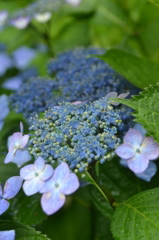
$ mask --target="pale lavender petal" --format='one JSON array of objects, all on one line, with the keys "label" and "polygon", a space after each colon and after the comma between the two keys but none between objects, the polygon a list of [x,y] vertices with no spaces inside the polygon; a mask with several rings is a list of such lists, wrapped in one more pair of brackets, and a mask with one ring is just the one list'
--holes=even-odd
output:
[{"label": "pale lavender petal", "polygon": [[0,199],[0,215],[1,215],[8,209],[10,204],[7,200],[3,199]]},{"label": "pale lavender petal", "polygon": [[0,12],[0,27],[2,27],[5,23],[8,17],[8,12],[5,10],[1,11]]},{"label": "pale lavender petal", "polygon": [[19,142],[22,136],[22,133],[18,132],[15,133],[11,136],[10,137],[8,144],[9,142],[8,150],[9,148],[9,152],[14,150],[18,148],[19,146]]},{"label": "pale lavender petal", "polygon": [[17,76],[9,78],[5,79],[7,80],[2,84],[2,87],[10,90],[19,90],[20,86],[21,86],[23,81],[22,77],[17,75]]},{"label": "pale lavender petal", "polygon": [[124,143],[125,144],[122,144],[115,149],[115,153],[120,157],[124,159],[128,159],[133,157],[135,153],[135,152],[134,148],[128,144]]},{"label": "pale lavender petal", "polygon": [[130,145],[135,148],[138,148],[142,142],[143,138],[142,134],[137,130],[132,128],[130,128],[124,137],[124,143],[126,143]]},{"label": "pale lavender petal", "polygon": [[0,184],[0,194],[1,196],[3,191],[2,190],[2,186]]},{"label": "pale lavender petal", "polygon": [[149,161],[146,157],[141,154],[135,154],[135,156],[127,161],[128,166],[133,172],[139,174],[137,173],[141,173],[147,169],[149,162]]},{"label": "pale lavender petal", "polygon": [[11,25],[19,29],[23,29],[27,27],[30,21],[30,17],[24,17],[26,16],[22,17],[18,17],[14,19],[13,18],[10,22]]},{"label": "pale lavender petal", "polygon": [[67,163],[64,162],[60,164],[55,170],[53,176],[54,181],[60,183],[62,182],[69,176],[70,172],[69,168]]},{"label": "pale lavender petal", "polygon": [[26,166],[25,165],[22,169],[21,167],[20,174],[20,176],[25,180],[29,180],[33,178],[34,176],[35,178],[35,175],[34,164],[30,164]]},{"label": "pale lavender petal", "polygon": [[43,170],[40,174],[40,178],[41,180],[46,181],[48,179],[52,176],[54,171],[52,166],[48,164],[46,164]]},{"label": "pale lavender petal", "polygon": [[17,164],[18,167],[20,167],[25,163],[31,160],[31,156],[28,151],[29,150],[20,150],[18,149],[15,154],[13,160],[12,158],[12,163],[13,161],[16,165]]},{"label": "pale lavender petal", "polygon": [[0,231],[0,240],[14,240],[15,238],[15,230],[7,230],[9,231],[5,230],[7,231]]},{"label": "pale lavender petal", "polygon": [[6,164],[12,161],[14,157],[15,151],[16,150],[9,152],[6,156],[4,160],[5,165]]},{"label": "pale lavender petal", "polygon": [[110,92],[104,97],[109,98],[116,98],[117,96],[117,92]]},{"label": "pale lavender petal", "polygon": [[44,168],[45,166],[45,160],[40,156],[39,156],[34,163],[34,167],[37,172],[41,172]]},{"label": "pale lavender petal", "polygon": [[79,188],[79,181],[75,173],[70,173],[69,177],[60,185],[60,192],[66,195],[72,194],[74,192]]},{"label": "pale lavender petal", "polygon": [[117,96],[119,97],[116,98],[122,98],[122,99],[126,98],[129,94],[129,92],[125,93],[123,93]]},{"label": "pale lavender petal", "polygon": [[42,189],[44,185],[44,181],[43,181],[38,177],[36,177],[30,180],[26,180],[23,185],[23,189],[26,195],[29,196],[30,196],[38,192]]},{"label": "pale lavender petal", "polygon": [[26,68],[36,55],[36,51],[33,49],[26,46],[22,46],[20,47],[13,52],[13,57],[15,61],[14,62],[15,66],[20,70],[22,70]]},{"label": "pale lavender petal", "polygon": [[[141,179],[146,181],[149,182],[153,176],[154,176],[157,171],[157,167],[155,163],[151,161],[150,161],[148,166],[145,171],[144,171],[141,173],[135,174],[138,178],[142,178]],[[124,159],[120,159],[120,164],[124,166],[124,167],[128,167],[127,162],[128,161]]]},{"label": "pale lavender petal", "polygon": [[4,198],[9,199],[14,197],[19,191],[22,185],[23,179],[19,176],[15,176],[10,178],[6,181],[6,182],[4,186]]},{"label": "pale lavender petal", "polygon": [[8,100],[8,96],[7,96],[4,94],[0,96],[0,119],[1,121],[8,115],[9,111],[9,106],[8,108],[9,101]]},{"label": "pale lavender petal", "polygon": [[155,163],[151,161],[150,163],[149,161],[149,164],[147,168],[144,172],[137,174],[135,174],[136,176],[148,182],[150,182],[152,177],[154,176],[157,171],[157,167]]},{"label": "pale lavender petal", "polygon": [[66,0],[67,3],[73,5],[74,6],[78,6],[81,1],[82,0]]},{"label": "pale lavender petal", "polygon": [[19,144],[19,148],[24,148],[27,144],[29,139],[29,135],[24,135],[20,140]]},{"label": "pale lavender petal", "polygon": [[48,215],[50,215],[56,212],[64,205],[65,199],[65,195],[64,195],[60,193],[58,192],[60,191],[54,191],[52,190],[51,192],[45,193],[42,195],[41,201],[41,205],[44,212]]},{"label": "pale lavender petal", "polygon": [[137,122],[133,128],[137,130],[144,136],[145,136],[147,132],[143,127],[141,124],[138,123]]},{"label": "pale lavender petal", "polygon": [[49,180],[45,181],[43,188],[40,190],[40,193],[44,193],[49,192],[55,187],[55,182],[53,178],[53,175]]},{"label": "pale lavender petal", "polygon": [[153,138],[147,137],[143,139],[143,141],[140,148],[142,154],[144,154],[149,160],[153,160],[157,158],[158,158],[159,154],[159,146],[155,141],[154,143]]}]

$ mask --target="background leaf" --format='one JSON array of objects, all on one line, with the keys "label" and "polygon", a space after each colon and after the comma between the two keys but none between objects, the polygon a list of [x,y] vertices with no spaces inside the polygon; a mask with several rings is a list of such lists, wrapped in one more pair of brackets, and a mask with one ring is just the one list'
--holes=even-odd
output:
[{"label": "background leaf", "polygon": [[124,203],[120,203],[116,210],[114,215],[113,218],[111,228],[113,235],[116,240],[134,240],[134,239],[138,240],[144,239],[142,240],[149,239],[158,240],[159,238],[159,188],[155,188],[157,189],[153,189],[142,192],[132,197],[125,202]]},{"label": "background leaf", "polygon": [[135,85],[141,88],[147,87],[151,84],[149,83],[153,84],[157,83],[159,80],[159,65],[156,64],[145,58],[141,58],[129,53],[122,51],[118,49],[111,49],[113,50],[108,50],[104,56],[99,57],[105,61],[118,72],[124,76],[127,80],[131,82]]},{"label": "background leaf", "polygon": [[159,0],[149,0],[149,1],[159,7]]},{"label": "background leaf", "polygon": [[13,199],[11,207],[13,214],[13,219],[24,224],[30,225],[34,225],[34,226],[38,224],[47,218],[47,215],[43,212],[41,207],[40,202],[41,195],[36,195],[38,194],[31,196],[26,196],[22,191]]}]

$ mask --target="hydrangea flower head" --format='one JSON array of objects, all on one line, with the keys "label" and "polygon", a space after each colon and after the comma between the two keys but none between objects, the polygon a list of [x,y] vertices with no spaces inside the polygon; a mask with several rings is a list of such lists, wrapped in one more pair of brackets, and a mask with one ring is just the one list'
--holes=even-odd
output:
[{"label": "hydrangea flower head", "polygon": [[[107,63],[102,60],[90,55],[95,54],[102,55],[105,53],[105,49],[96,48],[88,47],[90,48],[76,48],[71,51],[64,52],[58,55],[56,58],[52,59],[48,65],[49,74],[53,74],[52,76],[56,75],[56,77],[58,84],[58,88],[61,93],[61,96],[63,96],[63,101],[67,101],[72,102],[77,101],[94,101],[106,96],[109,92],[116,92],[115,98],[120,93],[130,92],[130,96],[133,94],[138,94],[139,90],[111,68]],[[120,114],[123,121],[119,129],[122,137],[128,129],[134,125],[132,121],[133,118],[131,114],[132,110],[129,108],[121,104],[119,107],[117,102],[116,107],[121,110]]]},{"label": "hydrangea flower head", "polygon": [[36,16],[34,17],[37,21],[42,23],[45,22],[49,21],[50,20],[52,15],[51,12],[46,12],[42,13],[38,13],[34,15]]},{"label": "hydrangea flower head", "polygon": [[23,189],[26,195],[30,196],[38,192],[43,188],[45,181],[51,177],[53,173],[53,169],[51,165],[47,164],[45,164],[45,162],[43,158],[39,156],[34,163],[35,164],[30,164],[24,167],[20,170],[20,175],[25,181],[23,185]]},{"label": "hydrangea flower head", "polygon": [[31,19],[29,18],[31,17],[25,16],[19,16],[15,18],[10,20],[10,24],[18,29],[22,29],[26,28],[29,24]]},{"label": "hydrangea flower head", "polygon": [[33,136],[29,143],[28,149],[30,153],[36,157],[41,156],[49,163],[58,165],[62,162],[67,162],[71,170],[82,172],[88,169],[89,165],[99,161],[102,165],[107,159],[111,159],[114,154],[114,149],[119,145],[120,141],[118,137],[118,127],[122,122],[119,115],[119,111],[115,109],[108,103],[106,98],[103,98],[88,104],[82,102],[77,104],[73,103],[61,103],[60,105],[49,109],[45,112],[43,118],[38,119],[38,116],[30,118],[30,130],[35,131]]},{"label": "hydrangea flower head", "polygon": [[141,173],[147,169],[149,162],[149,160],[155,160],[159,155],[159,145],[153,141],[153,138],[149,137],[143,137],[143,136],[138,130],[131,128],[130,128],[124,137],[124,143],[116,148],[115,153],[122,158],[127,160],[127,164],[130,169],[135,173]]},{"label": "hydrangea flower head", "polygon": [[4,186],[4,190],[3,191],[1,185],[0,188],[0,215],[4,213],[9,207],[10,203],[6,200],[13,198],[19,191],[22,185],[22,181],[23,181],[21,177],[19,176],[16,176],[9,178],[6,182]]},{"label": "hydrangea flower head", "polygon": [[0,240],[14,240],[15,238],[15,230],[8,230],[4,231],[0,231]]},{"label": "hydrangea flower head", "polygon": [[41,190],[40,193],[45,193],[42,195],[41,202],[42,208],[44,212],[48,215],[50,215],[56,212],[57,211],[64,205],[65,201],[65,195],[69,195],[76,191],[79,187],[79,181],[75,173],[71,173],[67,164],[63,162],[56,168],[52,177],[47,181],[46,181],[44,186]]},{"label": "hydrangea flower head", "polygon": [[[4,163],[14,162],[18,165],[20,166],[25,162],[30,160],[31,158],[31,157],[28,153],[28,152],[25,148],[29,140],[29,134],[23,135],[23,125],[24,124],[20,123],[20,128],[21,132],[17,132],[13,134],[13,135],[9,137],[8,142],[8,153],[5,158]],[[17,161],[18,159],[18,163]]]},{"label": "hydrangea flower head", "polygon": [[24,83],[22,85],[16,92],[11,95],[10,96],[10,101],[11,105],[16,112],[24,114],[24,117],[28,119],[29,118],[40,112],[44,112],[46,110],[52,105],[52,106],[57,105],[57,102],[55,102],[54,97],[55,97],[53,93],[54,90],[57,90],[57,84],[53,79],[42,77],[36,77],[30,79]]}]

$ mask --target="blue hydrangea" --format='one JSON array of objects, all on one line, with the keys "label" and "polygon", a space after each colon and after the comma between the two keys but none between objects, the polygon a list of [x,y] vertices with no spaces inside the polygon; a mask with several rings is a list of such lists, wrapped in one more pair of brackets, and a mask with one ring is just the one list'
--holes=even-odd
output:
[{"label": "blue hydrangea", "polygon": [[[105,50],[96,48],[77,48],[77,49],[59,54],[56,58],[50,61],[48,68],[49,73],[56,77],[58,82],[60,91],[64,101],[71,101],[69,102],[78,101],[93,101],[103,97],[110,92],[117,92],[118,94],[128,92],[130,97],[133,94],[137,94],[140,90],[137,88],[112,69],[109,65],[99,58],[91,57],[91,54],[96,54],[100,55],[104,54]],[[133,126],[131,114],[132,110],[125,106],[121,105],[116,108],[120,108],[121,116],[123,121],[120,127],[120,131],[122,134],[128,130],[129,128]]]},{"label": "blue hydrangea", "polygon": [[32,78],[25,83],[22,84],[19,90],[18,90],[10,96],[10,102],[13,109],[18,113],[23,113],[26,118],[28,118],[31,116],[35,115],[36,113],[43,112],[50,106],[52,106],[53,94],[53,90],[57,90],[56,83],[51,79],[47,79],[40,77],[36,77],[38,78]]},{"label": "blue hydrangea", "polygon": [[113,70],[109,65],[102,60],[94,57],[89,57],[93,54],[97,54],[100,55],[104,54],[105,50],[96,48],[77,48],[77,49],[60,54],[48,64],[48,68],[49,74],[55,75],[57,79],[59,86],[60,91],[67,101],[75,101],[77,100],[82,101],[86,100],[93,101],[103,97],[110,92],[117,92],[118,94],[126,92],[130,92],[130,94],[136,94],[139,90]]},{"label": "blue hydrangea", "polygon": [[121,125],[121,120],[118,109],[116,110],[107,102],[107,98],[103,98],[88,104],[84,103],[79,104],[63,103],[58,107],[51,108],[44,113],[44,117],[39,119],[37,116],[30,118],[30,130],[34,132],[32,139],[30,140],[29,149],[30,153],[36,157],[41,156],[49,163],[58,165],[62,162],[67,162],[71,169],[82,172],[86,170],[88,166],[93,164],[97,161],[103,163],[114,155],[114,150],[119,144],[120,140],[118,137],[118,131],[117,127]]},{"label": "blue hydrangea", "polygon": [[[104,54],[105,50],[101,49],[93,48],[78,48],[73,51],[67,52],[59,55],[56,59],[52,60],[49,64],[49,73],[55,77],[54,79],[56,83],[56,87],[50,90],[49,94],[45,94],[45,98],[38,98],[38,103],[35,104],[34,98],[37,96],[41,96],[41,89],[39,92],[39,88],[43,88],[42,92],[46,89],[48,89],[47,82],[44,78],[40,80],[41,82],[34,80],[34,89],[38,89],[33,91],[32,88],[33,88],[32,81],[28,81],[11,97],[12,106],[16,109],[16,111],[24,114],[28,119],[28,117],[45,110],[50,106],[55,106],[64,101],[74,102],[75,101],[85,101],[89,102],[94,101],[103,97],[110,92],[117,92],[118,94],[130,91],[129,97],[130,95],[138,92],[138,89],[131,84],[118,74],[103,61],[97,58],[93,57],[87,57],[93,54]],[[131,114],[132,110],[124,105],[120,105],[115,107],[120,110],[120,114],[122,118],[122,123],[119,128],[122,136],[129,128],[133,126]],[[24,104],[26,100],[26,96],[28,104]],[[26,93],[21,94],[22,91]],[[53,90],[57,90],[54,93]],[[12,101],[13,97],[15,101]],[[43,108],[40,108],[42,104]],[[39,86],[41,83],[42,87]]]}]

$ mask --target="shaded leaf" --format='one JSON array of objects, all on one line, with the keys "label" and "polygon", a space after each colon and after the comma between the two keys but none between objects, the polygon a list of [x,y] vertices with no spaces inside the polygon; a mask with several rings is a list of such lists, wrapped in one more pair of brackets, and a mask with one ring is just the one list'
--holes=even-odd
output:
[{"label": "shaded leaf", "polygon": [[38,194],[31,196],[26,196],[22,191],[13,199],[11,207],[13,214],[13,216],[14,220],[20,222],[24,224],[31,225],[36,225],[38,224],[47,218],[47,215],[43,212],[41,207],[40,202],[41,195],[36,195]]},{"label": "shaded leaf", "polygon": [[116,210],[114,215],[113,218],[111,228],[113,235],[116,240],[128,240],[126,239],[132,240],[136,239],[137,240],[142,240],[149,239],[158,240],[159,238],[159,188],[155,188],[157,189],[153,189],[142,192],[132,197],[125,202],[124,203],[120,203]]},{"label": "shaded leaf", "polygon": [[159,78],[159,65],[156,64],[145,58],[141,58],[129,53],[116,49],[111,49],[113,50],[109,50],[101,57],[99,57],[105,61],[118,72],[124,76],[127,80],[131,82],[135,85],[141,88],[147,87],[151,84],[156,84]]}]

